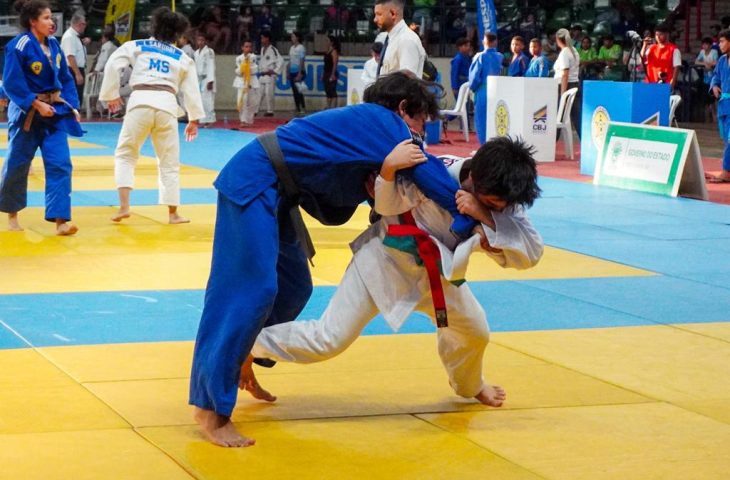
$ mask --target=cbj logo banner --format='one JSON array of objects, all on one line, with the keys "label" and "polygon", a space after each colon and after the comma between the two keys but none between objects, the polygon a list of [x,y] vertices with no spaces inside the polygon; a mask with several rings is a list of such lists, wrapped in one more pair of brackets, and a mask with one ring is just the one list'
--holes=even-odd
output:
[{"label": "cbj logo banner", "polygon": [[547,105],[544,106],[533,113],[533,117],[532,134],[547,134]]}]

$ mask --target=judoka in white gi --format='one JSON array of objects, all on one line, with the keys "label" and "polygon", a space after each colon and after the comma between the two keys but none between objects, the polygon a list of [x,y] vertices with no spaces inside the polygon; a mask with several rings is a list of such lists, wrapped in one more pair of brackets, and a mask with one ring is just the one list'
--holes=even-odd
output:
[{"label": "judoka in white gi", "polygon": [[274,108],[274,96],[276,80],[283,67],[283,58],[276,48],[271,43],[271,36],[270,32],[261,32],[261,49],[259,57],[259,79],[261,88],[260,93],[260,97],[261,107],[265,108],[265,116],[273,116]]},{"label": "judoka in white gi", "polygon": [[252,53],[253,46],[251,41],[245,41],[242,45],[242,54],[236,57],[233,87],[237,89],[237,109],[239,112],[239,128],[241,128],[253,125],[255,115],[258,109],[259,101],[259,61],[256,55]]},{"label": "judoka in white gi", "polygon": [[186,16],[161,6],[152,16],[152,38],[127,42],[117,49],[107,61],[99,99],[107,102],[112,113],[118,111],[122,105],[120,94],[120,70],[128,66],[132,67],[130,82],[132,90],[115,154],[115,178],[120,198],[120,210],[111,218],[115,223],[130,216],[130,195],[134,185],[134,173],[140,150],[147,137],[151,136],[158,162],[159,203],[168,206],[169,224],[188,223],[187,219],[179,215],[177,211],[180,204],[180,176],[178,123],[177,118],[181,113],[176,98],[178,91],[183,93],[189,121],[185,130],[186,140],[191,141],[197,136],[197,123],[204,115],[194,61],[173,45],[189,26]]},{"label": "judoka in white gi", "polygon": [[[441,263],[440,285],[446,302],[448,325],[437,329],[438,351],[454,392],[463,397],[473,397],[487,405],[499,407],[507,396],[502,388],[485,383],[482,374],[483,355],[490,336],[485,312],[464,281],[469,255],[477,250],[485,253],[504,268],[526,269],[536,265],[543,252],[542,238],[530,223],[525,210],[539,194],[535,163],[528,148],[520,141],[499,137],[483,145],[472,159],[450,159],[449,173],[463,186],[456,196],[459,211],[481,221],[485,236],[475,235],[461,243],[450,231],[451,215],[427,197],[409,180],[387,171],[393,166],[385,163],[375,184],[375,208],[383,217],[352,242],[353,258],[337,290],[322,317],[315,321],[297,321],[270,326],[261,331],[252,350],[252,356],[282,361],[309,363],[326,360],[344,351],[359,335],[368,322],[380,312],[396,332],[413,311],[423,312],[438,324],[434,298],[438,296],[430,284],[422,249],[417,249],[412,236],[396,236],[410,210],[416,225],[437,248]],[[242,370],[240,386],[270,401],[276,399],[256,384],[248,363]],[[413,233],[412,224],[406,233]]]},{"label": "judoka in white gi", "polygon": [[200,92],[202,97],[203,107],[205,115],[200,121],[200,125],[204,127],[216,121],[215,104],[216,85],[215,52],[211,48],[207,46],[207,38],[202,34],[196,35],[196,43],[197,49],[194,53],[194,59],[197,71]]}]

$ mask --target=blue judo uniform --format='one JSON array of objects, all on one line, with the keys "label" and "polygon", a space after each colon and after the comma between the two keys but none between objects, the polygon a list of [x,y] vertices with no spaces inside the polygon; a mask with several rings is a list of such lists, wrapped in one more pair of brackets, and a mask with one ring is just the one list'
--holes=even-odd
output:
[{"label": "blue judo uniform", "polygon": [[[300,245],[278,189],[279,183],[276,173],[259,141],[253,141],[237,153],[222,170],[214,184],[219,192],[211,271],[205,295],[205,302],[196,342],[191,375],[190,403],[229,417],[235,405],[240,368],[261,329],[268,326],[294,320],[310,298],[313,287],[307,259]],[[288,168],[301,193],[303,209],[324,224],[341,224],[347,221],[359,205],[368,198],[364,184],[371,173],[380,170],[383,160],[398,143],[412,137],[406,123],[392,111],[376,104],[362,104],[325,111],[290,122],[275,131]],[[442,162],[428,154],[427,162],[405,171],[425,194],[450,212],[455,220],[451,228],[458,236],[467,237],[475,224],[472,219],[458,213],[454,197],[459,185],[448,174]]]},{"label": "blue judo uniform", "polygon": [[512,59],[508,68],[508,76],[515,77],[524,77],[530,63],[530,57],[523,52],[521,52],[520,55]]},{"label": "blue judo uniform", "polygon": [[714,70],[710,83],[711,90],[716,86],[720,87],[722,93],[718,103],[718,124],[721,137],[725,145],[723,156],[722,169],[726,171],[730,171],[730,70],[729,55],[725,54],[719,58]]},{"label": "blue judo uniform", "polygon": [[[81,136],[83,132],[71,109],[78,109],[79,103],[75,84],[58,41],[53,37],[47,37],[50,57],[46,56],[35,36],[28,32],[17,36],[7,44],[3,75],[5,80],[3,87],[10,101],[8,108],[8,155],[3,166],[0,182],[0,211],[14,214],[27,206],[27,177],[31,163],[36,151],[40,147],[44,163],[46,185],[45,192],[45,220],[52,221],[58,219],[71,220],[71,178],[72,168],[67,135]],[[29,131],[24,131],[24,124],[37,95],[58,92],[67,103],[54,103],[55,116],[46,118],[35,112]]]},{"label": "blue judo uniform", "polygon": [[503,56],[494,48],[490,48],[475,56],[470,66],[469,73],[469,81],[470,89],[475,92],[474,109],[475,107],[474,120],[475,128],[480,144],[486,143],[487,127],[487,76],[499,76],[501,74]]},{"label": "blue judo uniform", "polygon": [[531,59],[529,64],[527,70],[524,75],[526,77],[540,77],[545,78],[549,76],[550,66],[550,62],[546,55],[541,53],[541,54],[535,56]]}]

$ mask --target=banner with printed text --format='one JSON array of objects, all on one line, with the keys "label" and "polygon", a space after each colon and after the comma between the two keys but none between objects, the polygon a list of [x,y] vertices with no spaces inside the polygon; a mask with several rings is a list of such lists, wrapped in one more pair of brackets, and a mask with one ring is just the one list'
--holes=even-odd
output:
[{"label": "banner with printed text", "polygon": [[113,24],[115,28],[115,37],[121,44],[132,39],[132,32],[136,2],[133,0],[110,0],[107,9],[105,21],[105,25]]},{"label": "banner with printed text", "polygon": [[496,12],[494,0],[477,0],[477,23],[479,39],[478,40],[478,44],[480,47],[480,51],[483,47],[482,42],[485,33],[497,33],[497,25]]}]

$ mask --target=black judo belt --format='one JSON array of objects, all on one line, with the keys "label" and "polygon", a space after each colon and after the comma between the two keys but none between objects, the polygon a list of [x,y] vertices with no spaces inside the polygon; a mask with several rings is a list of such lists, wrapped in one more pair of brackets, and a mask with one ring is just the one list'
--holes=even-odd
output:
[{"label": "black judo belt", "polygon": [[311,238],[303,220],[299,206],[302,200],[299,189],[293,179],[287,166],[277,138],[275,132],[270,132],[258,136],[257,138],[267,154],[271,163],[275,169],[279,182],[279,191],[289,211],[289,216],[302,249],[313,267],[312,259],[316,253]]}]

